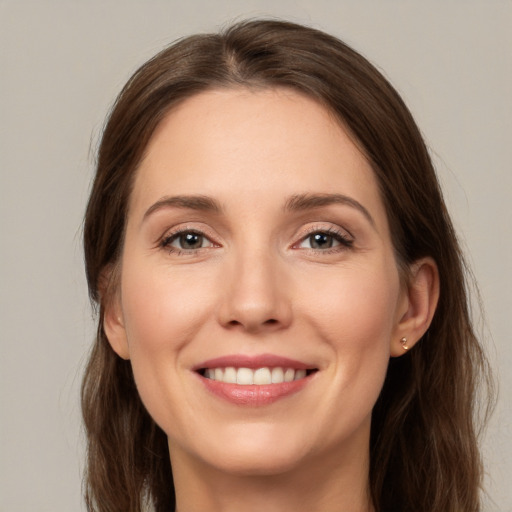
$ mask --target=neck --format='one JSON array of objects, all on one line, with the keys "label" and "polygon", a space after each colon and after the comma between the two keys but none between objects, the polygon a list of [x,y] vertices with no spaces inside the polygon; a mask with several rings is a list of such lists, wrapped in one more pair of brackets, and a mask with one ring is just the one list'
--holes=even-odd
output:
[{"label": "neck", "polygon": [[318,512],[374,512],[368,487],[369,453],[361,454],[360,449],[348,454],[346,449],[341,457],[339,452],[321,456],[321,462],[313,460],[306,461],[297,468],[280,474],[264,475],[243,475],[224,472],[173,448],[171,457],[177,502],[176,512],[248,512]]}]

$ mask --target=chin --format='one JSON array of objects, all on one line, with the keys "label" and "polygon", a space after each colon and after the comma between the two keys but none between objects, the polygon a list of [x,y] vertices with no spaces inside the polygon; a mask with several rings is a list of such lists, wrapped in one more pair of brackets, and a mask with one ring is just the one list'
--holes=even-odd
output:
[{"label": "chin", "polygon": [[289,473],[301,465],[302,459],[299,454],[280,451],[276,450],[271,454],[267,451],[246,450],[245,452],[231,453],[225,454],[224,458],[220,460],[216,460],[214,465],[216,469],[226,473],[242,476],[275,476]]},{"label": "chin", "polygon": [[[255,428],[242,428],[235,432],[231,432],[227,435],[212,436],[207,445],[199,446],[196,455],[210,466],[225,473],[236,474],[242,476],[267,476],[278,475],[290,472],[301,465],[307,453],[306,447],[308,443],[303,437],[296,437],[292,435],[286,435],[279,429],[266,428],[260,425]],[[230,440],[226,443],[223,439]]]}]

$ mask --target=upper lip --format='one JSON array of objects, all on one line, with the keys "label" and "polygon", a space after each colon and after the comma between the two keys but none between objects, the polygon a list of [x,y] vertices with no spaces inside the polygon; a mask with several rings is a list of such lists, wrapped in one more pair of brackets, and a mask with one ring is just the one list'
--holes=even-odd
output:
[{"label": "upper lip", "polygon": [[255,369],[267,367],[272,368],[276,367],[291,368],[298,370],[311,370],[316,369],[316,367],[297,360],[272,354],[249,355],[237,354],[227,355],[207,360],[193,367],[193,371],[197,371],[208,368],[223,368],[230,367]]}]

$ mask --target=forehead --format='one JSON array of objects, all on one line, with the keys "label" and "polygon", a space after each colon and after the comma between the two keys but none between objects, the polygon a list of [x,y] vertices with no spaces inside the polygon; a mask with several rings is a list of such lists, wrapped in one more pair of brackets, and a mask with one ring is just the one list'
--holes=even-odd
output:
[{"label": "forehead", "polygon": [[251,90],[240,88],[207,91],[189,98],[173,109],[159,125],[150,141],[136,176],[131,209],[143,208],[165,195],[186,194],[212,195],[222,203],[242,197],[248,202],[257,205],[262,195],[268,200],[282,201],[282,196],[305,193],[343,193],[368,204],[377,218],[384,213],[374,174],[368,162],[344,128],[327,109],[311,98],[287,89]]}]

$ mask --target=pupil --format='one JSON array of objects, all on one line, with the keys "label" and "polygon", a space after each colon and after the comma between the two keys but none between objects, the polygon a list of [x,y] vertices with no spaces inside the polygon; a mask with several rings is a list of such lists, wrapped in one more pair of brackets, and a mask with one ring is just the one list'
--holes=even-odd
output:
[{"label": "pupil", "polygon": [[332,236],[324,233],[316,233],[310,237],[311,247],[316,249],[323,248],[328,248],[332,247],[333,241]]},{"label": "pupil", "polygon": [[195,233],[188,233],[180,236],[180,245],[185,249],[192,249],[201,248],[203,240],[203,236]]}]

